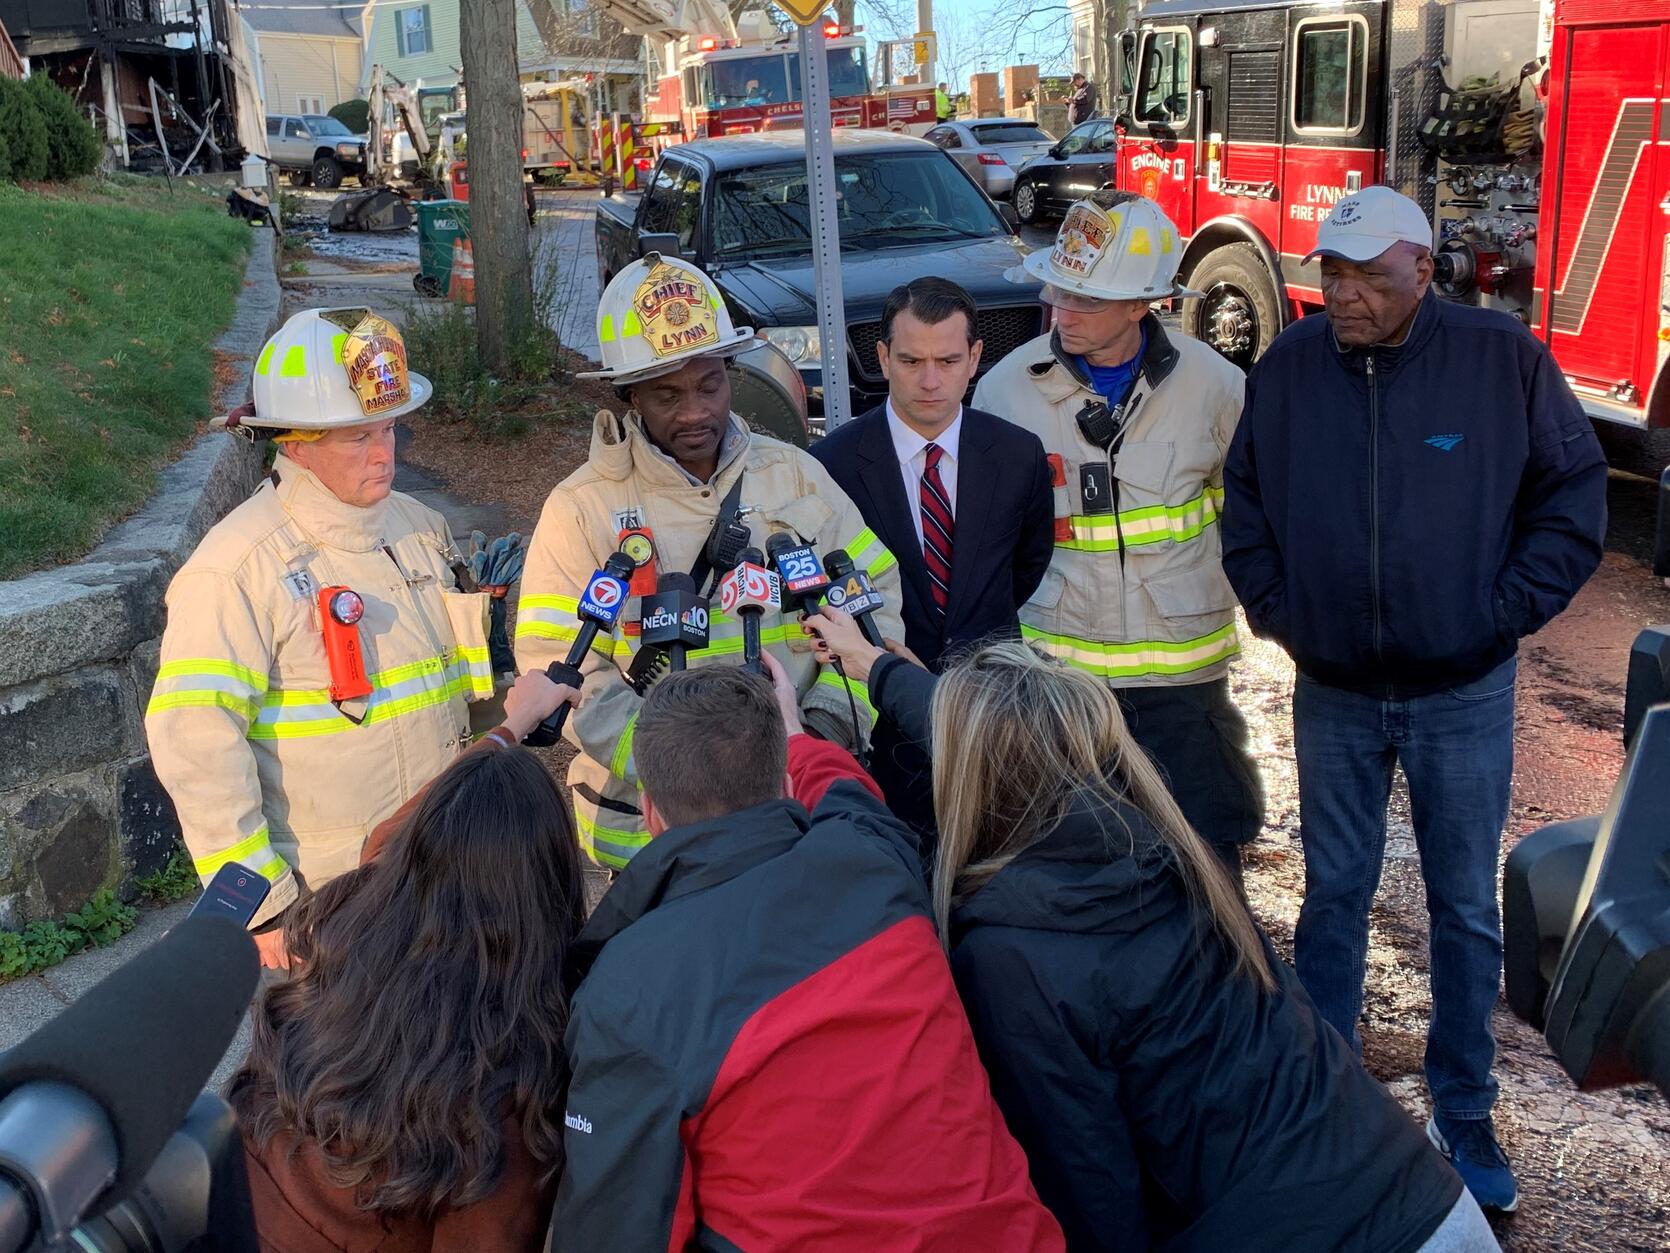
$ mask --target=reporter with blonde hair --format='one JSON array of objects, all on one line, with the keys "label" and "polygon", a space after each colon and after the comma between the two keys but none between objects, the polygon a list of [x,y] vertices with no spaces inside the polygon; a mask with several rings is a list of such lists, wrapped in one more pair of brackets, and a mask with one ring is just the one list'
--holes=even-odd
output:
[{"label": "reporter with blonde hair", "polygon": [[840,659],[849,677],[866,680],[873,704],[931,752],[940,843],[933,871],[934,912],[1000,1108],[1027,1154],[1036,1191],[1061,1222],[1071,1250],[1358,1250],[1364,1253],[1484,1253],[1498,1248],[1479,1209],[1419,1128],[1319,1017],[1288,966],[1275,955],[1208,846],[1192,829],[1125,725],[1114,694],[1098,679],[1048,661],[1021,643],[988,644],[938,678],[867,644],[849,618],[827,611],[809,621],[824,660]]}]

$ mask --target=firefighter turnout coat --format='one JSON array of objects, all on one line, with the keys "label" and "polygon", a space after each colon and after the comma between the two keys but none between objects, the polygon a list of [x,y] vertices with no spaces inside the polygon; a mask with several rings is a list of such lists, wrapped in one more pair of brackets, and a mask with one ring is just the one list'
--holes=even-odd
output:
[{"label": "firefighter turnout coat", "polygon": [[[653,570],[640,570],[613,636],[600,632],[580,668],[586,677],[584,703],[567,722],[565,733],[581,750],[569,769],[580,841],[593,860],[621,868],[647,841],[632,741],[642,698],[615,671],[628,669],[636,653],[641,593],[662,573],[690,572],[738,475],[742,476],[741,501],[754,545],[763,550],[769,533],[787,530],[814,544],[821,556],[842,548],[869,574],[887,604],[875,617],[884,635],[902,639],[897,562],[823,467],[802,450],[750,431],[734,413],[714,481],[700,485],[650,442],[636,413],[600,412],[596,419],[588,462],[551,491],[531,542],[521,587],[515,634],[518,667],[525,672],[565,658],[578,633],[578,597],[630,526],[648,528],[655,549]],[[795,613],[767,610],[761,622],[762,644],[784,665],[798,689],[809,725],[856,751],[866,745],[875,715],[864,686],[817,664]],[[717,594],[710,609],[708,648],[689,654],[688,665],[739,664],[743,647],[740,618],[720,612]]]},{"label": "firefighter turnout coat", "polygon": [[[450,763],[470,739],[466,702],[493,694],[486,638],[487,597],[455,590],[451,534],[442,516],[398,492],[368,509],[344,504],[312,473],[280,455],[270,480],[210,531],[169,586],[158,676],[146,714],[146,731],[157,774],[175,802],[188,850],[203,881],[232,860],[266,876],[274,885],[257,921],[270,917],[297,898],[297,874],[311,889],[356,866],[369,831]],[[359,639],[372,694],[344,706],[359,725],[333,705],[318,599],[319,589],[346,585],[364,600]]]},{"label": "firefighter turnout coat", "polygon": [[1146,350],[1129,400],[1125,435],[1112,457],[1082,434],[1075,415],[1099,398],[1078,360],[1059,350],[1052,334],[1042,335],[1003,358],[979,383],[973,404],[1038,434],[1048,454],[1055,498],[1055,546],[1051,566],[1031,600],[1020,611],[1022,634],[1058,658],[1121,687],[1198,684],[1223,676],[1238,648],[1234,594],[1222,569],[1218,519],[1223,500],[1222,467],[1243,403],[1242,373],[1204,343],[1190,338],[1170,338],[1152,313],[1145,320]]}]

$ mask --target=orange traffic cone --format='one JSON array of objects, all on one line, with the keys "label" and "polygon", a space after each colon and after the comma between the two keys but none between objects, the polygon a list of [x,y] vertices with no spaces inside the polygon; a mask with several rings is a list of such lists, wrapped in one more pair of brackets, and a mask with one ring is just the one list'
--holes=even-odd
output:
[{"label": "orange traffic cone", "polygon": [[467,239],[456,239],[453,243],[452,263],[448,294],[449,298],[462,304],[471,304],[475,303],[473,252],[471,241]]}]

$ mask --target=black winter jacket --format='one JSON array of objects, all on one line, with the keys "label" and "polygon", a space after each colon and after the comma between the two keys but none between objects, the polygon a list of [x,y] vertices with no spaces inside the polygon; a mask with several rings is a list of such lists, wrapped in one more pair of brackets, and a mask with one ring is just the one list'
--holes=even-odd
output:
[{"label": "black winter jacket", "polygon": [[1244,411],[1226,461],[1223,565],[1255,631],[1283,643],[1303,673],[1326,684],[1384,696],[1417,695],[1476,679],[1514,654],[1518,639],[1534,632],[1564,608],[1600,562],[1605,527],[1606,466],[1596,435],[1546,348],[1506,314],[1438,300],[1429,294],[1401,347],[1341,350],[1324,313],[1307,317],[1281,333],[1248,378]]},{"label": "black winter jacket", "polygon": [[[1390,1094],[1364,1071],[1340,1037],[1319,1018],[1292,971],[1266,946],[1280,985],[1268,995],[1231,971],[1228,957],[1193,907],[1157,830],[1131,806],[1090,801],[1073,810],[1056,830],[1017,857],[953,914],[952,967],[1000,1108],[1029,1159],[1034,1187],[1061,1222],[1071,1251],[1164,1249],[1169,1253],[1395,1253],[1420,1248],[1461,1195],[1462,1183]],[[878,706],[919,739],[926,738],[931,675],[891,657],[871,671],[871,692]]]}]

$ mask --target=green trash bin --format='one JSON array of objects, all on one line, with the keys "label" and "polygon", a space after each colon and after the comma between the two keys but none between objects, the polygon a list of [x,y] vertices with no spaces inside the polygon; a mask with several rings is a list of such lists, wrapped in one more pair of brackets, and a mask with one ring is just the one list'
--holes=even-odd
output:
[{"label": "green trash bin", "polygon": [[416,290],[426,296],[455,298],[473,304],[473,254],[470,249],[469,204],[462,200],[442,199],[418,202],[417,208],[420,269],[414,280]]}]

